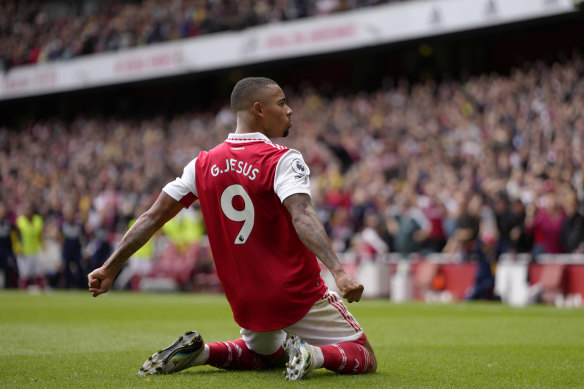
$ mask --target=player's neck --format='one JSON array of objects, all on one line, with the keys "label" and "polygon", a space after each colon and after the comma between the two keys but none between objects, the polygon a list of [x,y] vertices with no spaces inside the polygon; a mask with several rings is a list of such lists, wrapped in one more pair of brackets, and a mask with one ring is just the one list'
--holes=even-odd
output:
[{"label": "player's neck", "polygon": [[235,134],[245,134],[256,133],[260,133],[267,136],[264,131],[259,128],[255,127],[240,126],[239,123],[237,127],[236,126]]},{"label": "player's neck", "polygon": [[256,120],[248,120],[251,118],[242,116],[244,115],[237,114],[237,120],[235,134],[241,134],[256,133],[258,132],[267,135],[263,129],[261,124]]}]

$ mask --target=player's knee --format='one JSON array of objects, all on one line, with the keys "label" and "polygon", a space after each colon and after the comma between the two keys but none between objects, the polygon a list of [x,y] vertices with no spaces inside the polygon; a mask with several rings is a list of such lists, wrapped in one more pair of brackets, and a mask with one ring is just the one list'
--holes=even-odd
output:
[{"label": "player's knee", "polygon": [[372,373],[376,371],[377,369],[377,360],[375,354],[371,345],[368,339],[366,339],[363,346],[369,352],[370,360],[370,365],[367,371],[368,373]]},{"label": "player's knee", "polygon": [[373,373],[376,372],[377,368],[377,362],[376,358],[374,354],[371,355],[371,360],[370,365],[367,372],[369,373]]}]

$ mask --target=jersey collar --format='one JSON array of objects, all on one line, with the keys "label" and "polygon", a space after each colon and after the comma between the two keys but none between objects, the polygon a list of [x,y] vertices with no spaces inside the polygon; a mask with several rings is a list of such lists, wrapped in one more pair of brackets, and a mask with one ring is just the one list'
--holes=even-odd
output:
[{"label": "jersey collar", "polygon": [[230,133],[229,134],[226,140],[228,142],[240,143],[245,142],[255,142],[260,141],[268,143],[272,143],[268,137],[263,134],[259,132],[252,133],[246,133],[242,134]]}]

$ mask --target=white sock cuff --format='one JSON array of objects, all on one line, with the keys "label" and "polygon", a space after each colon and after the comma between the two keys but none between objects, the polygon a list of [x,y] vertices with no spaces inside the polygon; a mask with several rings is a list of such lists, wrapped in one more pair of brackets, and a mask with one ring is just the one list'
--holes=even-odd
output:
[{"label": "white sock cuff", "polygon": [[324,357],[322,351],[319,346],[314,346],[310,345],[312,353],[314,369],[321,368],[323,367],[324,363]]},{"label": "white sock cuff", "polygon": [[200,354],[192,361],[191,366],[197,366],[206,364],[208,360],[210,352],[210,347],[206,344],[205,343],[204,348]]}]

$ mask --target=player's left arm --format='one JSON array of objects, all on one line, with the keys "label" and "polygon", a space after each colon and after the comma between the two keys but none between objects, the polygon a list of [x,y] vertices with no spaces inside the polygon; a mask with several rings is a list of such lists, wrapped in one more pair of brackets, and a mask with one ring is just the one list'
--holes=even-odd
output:
[{"label": "player's left arm", "polygon": [[289,196],[282,202],[288,210],[292,218],[292,222],[299,237],[306,246],[331,272],[339,289],[348,302],[359,301],[361,297],[364,287],[345,272],[331,246],[327,235],[323,225],[312,203],[309,195],[302,193],[298,193]]}]

